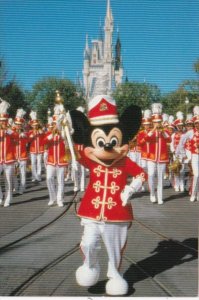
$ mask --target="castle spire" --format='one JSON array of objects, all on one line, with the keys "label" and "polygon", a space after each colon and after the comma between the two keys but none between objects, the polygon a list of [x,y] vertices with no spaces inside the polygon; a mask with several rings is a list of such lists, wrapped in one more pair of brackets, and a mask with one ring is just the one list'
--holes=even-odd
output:
[{"label": "castle spire", "polygon": [[88,42],[88,34],[86,34],[86,41],[84,53],[84,59],[88,59],[89,57],[89,51],[90,53]]}]

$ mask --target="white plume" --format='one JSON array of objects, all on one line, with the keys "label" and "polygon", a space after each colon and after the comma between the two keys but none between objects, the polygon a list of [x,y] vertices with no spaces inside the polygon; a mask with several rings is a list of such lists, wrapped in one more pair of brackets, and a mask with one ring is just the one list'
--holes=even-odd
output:
[{"label": "white plume", "polygon": [[144,111],[143,116],[143,117],[149,119],[147,118],[151,118],[152,113],[151,110],[148,109]]},{"label": "white plume", "polygon": [[6,101],[1,98],[0,99],[1,100],[0,107],[0,113],[2,114],[6,114],[8,109],[10,106],[10,104]]},{"label": "white plume", "polygon": [[193,109],[193,112],[194,116],[199,115],[199,106],[195,106]]},{"label": "white plume", "polygon": [[152,113],[155,114],[161,114],[162,112],[162,104],[160,103],[154,103],[151,105],[152,111]]},{"label": "white plume", "polygon": [[59,115],[65,112],[65,110],[63,104],[55,104],[54,109],[54,115]]},{"label": "white plume", "polygon": [[169,115],[165,113],[162,115],[163,121],[164,122],[168,121],[169,117]]},{"label": "white plume", "polygon": [[172,124],[174,121],[174,116],[172,115],[170,115],[168,120],[169,124]]},{"label": "white plume", "polygon": [[192,119],[193,118],[193,114],[190,113],[189,115],[188,113],[186,119],[187,121]]},{"label": "white plume", "polygon": [[21,118],[23,118],[26,113],[22,108],[18,109],[17,108],[16,117]]},{"label": "white plume", "polygon": [[183,120],[184,116],[183,117],[183,112],[179,111],[176,113],[176,115],[177,119],[182,120]]},{"label": "white plume", "polygon": [[32,110],[30,113],[30,116],[31,120],[37,120],[37,112],[36,112]]}]

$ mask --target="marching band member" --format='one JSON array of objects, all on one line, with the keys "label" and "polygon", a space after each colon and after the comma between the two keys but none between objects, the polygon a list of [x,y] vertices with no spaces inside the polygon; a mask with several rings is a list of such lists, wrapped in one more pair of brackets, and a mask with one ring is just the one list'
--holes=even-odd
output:
[{"label": "marching band member", "polygon": [[[137,143],[141,150],[141,167],[146,171],[144,172],[148,172],[148,164],[147,166],[149,151],[149,142],[146,142],[145,138],[150,130],[152,122],[151,117],[152,113],[151,110],[145,110],[143,115],[142,122],[142,126],[144,129],[140,131],[139,132],[137,135]],[[144,184],[142,187],[142,191],[146,190],[145,189]]]},{"label": "marching band member", "polygon": [[[184,163],[188,165],[189,172],[188,175],[187,179],[185,183],[185,190],[190,192],[191,185],[192,179],[193,173],[192,175],[191,158],[191,144],[189,139],[187,139],[184,146],[185,150],[186,158],[185,156]],[[187,114],[187,117],[185,122],[186,132],[193,129],[194,125],[193,120],[193,114]]]},{"label": "marching band member", "polygon": [[27,133],[25,133],[23,129],[23,125],[25,121],[23,117],[27,113],[22,109],[18,109],[16,115],[14,122],[14,127],[16,135],[15,144],[15,149],[16,163],[15,167],[17,171],[19,169],[20,180],[20,184],[19,191],[18,190],[18,185],[19,187],[18,181],[17,174],[15,174],[14,179],[14,188],[15,192],[20,192],[18,193],[23,194],[25,189],[26,181],[26,169],[28,157],[27,145],[28,143],[28,137]]},{"label": "marching band member", "polygon": [[166,169],[166,165],[169,161],[169,156],[168,151],[167,144],[171,139],[168,133],[164,130],[162,130],[162,124],[161,126],[162,118],[161,114],[162,110],[162,103],[152,103],[152,113],[153,113],[152,117],[153,129],[148,132],[145,138],[146,142],[149,142],[149,146],[148,167],[148,178],[150,193],[150,199],[152,203],[156,203],[155,188],[155,174],[157,170],[157,177],[158,181],[157,186],[157,192],[158,204],[163,204],[162,189],[163,191],[163,177]]},{"label": "marching band member", "polygon": [[190,201],[193,202],[197,199],[199,202],[199,106],[195,106],[193,110],[194,115],[193,119],[194,125],[194,129],[187,131],[182,137],[176,150],[177,153],[180,153],[181,149],[184,149],[184,146],[187,140],[191,141],[190,142],[191,159],[191,163],[193,174],[193,179],[191,189],[191,194]]},{"label": "marching band member", "polygon": [[171,139],[170,148],[171,152],[173,155],[173,161],[174,161],[178,160],[181,167],[179,171],[175,172],[174,177],[174,190],[177,192],[182,191],[180,192],[184,192],[184,162],[185,153],[184,148],[177,156],[175,152],[178,145],[181,137],[184,133],[183,134],[184,127],[183,118],[183,113],[180,111],[176,113],[176,116],[177,118],[174,122],[174,124],[177,130],[176,132],[172,134]]},{"label": "marching band member", "polygon": [[42,161],[42,159],[44,151],[44,146],[43,141],[44,137],[44,133],[39,127],[39,121],[37,118],[37,114],[35,111],[31,111],[30,115],[31,119],[30,124],[32,128],[32,130],[30,130],[28,134],[30,145],[31,167],[32,165],[32,182],[39,181],[41,181]]},{"label": "marching band member", "polygon": [[[14,132],[8,127],[8,117],[7,110],[10,106],[10,104],[4,100],[2,99],[1,98],[0,111],[0,175],[4,170],[5,180],[5,198],[4,207],[8,207],[9,206],[11,201],[12,201],[12,179],[14,167],[15,158],[14,147],[14,141],[16,136]],[[3,202],[3,195],[2,190],[0,185],[0,203],[2,206]]]},{"label": "marching band member", "polygon": [[[44,145],[46,145],[48,150],[47,166],[46,171],[46,175],[47,185],[49,193],[49,197],[50,199],[48,203],[49,206],[53,206],[56,201],[59,208],[64,206],[63,202],[64,196],[64,185],[65,169],[68,164],[70,157],[69,149],[66,146],[65,141],[62,136],[59,121],[59,116],[62,112],[63,107],[60,101],[60,104],[57,103],[54,108],[53,123],[53,128],[45,136],[44,141]],[[62,100],[60,94],[57,92],[56,100]],[[55,176],[57,179],[57,185],[55,182]]]}]

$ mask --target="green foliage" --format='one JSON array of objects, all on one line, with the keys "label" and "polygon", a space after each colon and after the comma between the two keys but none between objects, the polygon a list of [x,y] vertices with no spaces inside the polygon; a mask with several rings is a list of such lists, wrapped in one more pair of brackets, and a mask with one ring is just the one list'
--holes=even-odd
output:
[{"label": "green foliage", "polygon": [[147,83],[130,82],[126,82],[124,83],[119,85],[113,93],[113,96],[116,101],[118,107],[119,113],[122,113],[125,109],[127,107],[132,104],[140,106],[142,110],[149,108],[153,102],[157,102],[160,101],[160,97],[161,97],[159,88],[155,85],[154,85]]},{"label": "green foliage", "polygon": [[53,115],[53,111],[56,94],[56,90],[60,90],[59,91],[64,100],[64,106],[66,110],[74,109],[81,105],[85,106],[85,101],[83,98],[83,93],[79,92],[77,94],[77,89],[75,85],[71,81],[64,79],[59,79],[52,77],[42,79],[33,86],[32,91],[27,93],[26,98],[32,109],[37,111],[39,119],[45,124],[47,120],[47,112],[49,108]]},{"label": "green foliage", "polygon": [[10,117],[14,118],[16,116],[16,112],[18,108],[22,108],[25,110],[29,109],[28,108],[28,105],[26,101],[25,100],[25,96],[24,92],[20,86],[14,81],[11,81],[6,84],[7,85],[1,86],[0,87],[0,97],[7,101],[11,105],[8,111]]}]

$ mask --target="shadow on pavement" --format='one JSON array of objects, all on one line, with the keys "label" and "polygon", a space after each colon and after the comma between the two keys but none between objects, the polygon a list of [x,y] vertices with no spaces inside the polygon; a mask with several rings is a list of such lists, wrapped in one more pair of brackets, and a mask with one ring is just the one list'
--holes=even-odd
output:
[{"label": "shadow on pavement", "polygon": [[162,241],[158,243],[157,247],[151,252],[153,255],[142,260],[137,262],[138,267],[133,263],[125,273],[124,277],[127,281],[129,285],[129,294],[127,295],[131,295],[135,291],[133,287],[135,283],[156,275],[174,267],[193,260],[197,259],[198,255],[197,251],[198,247],[198,240],[195,238],[190,238],[181,242],[186,246],[183,246],[175,242],[175,240]]}]

